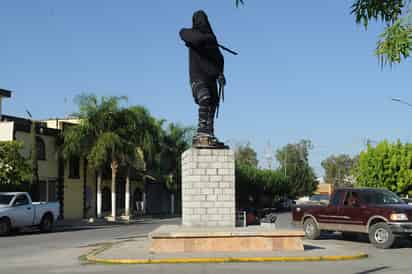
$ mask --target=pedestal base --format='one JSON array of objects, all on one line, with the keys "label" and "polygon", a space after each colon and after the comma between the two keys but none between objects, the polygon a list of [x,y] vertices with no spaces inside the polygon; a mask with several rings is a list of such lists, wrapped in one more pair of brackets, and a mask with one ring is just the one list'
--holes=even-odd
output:
[{"label": "pedestal base", "polygon": [[151,243],[150,252],[157,253],[197,252],[247,252],[270,251],[277,251],[281,250],[288,251],[304,251],[303,241],[304,233],[300,231],[288,230],[280,230],[266,229],[258,227],[238,228],[190,228],[179,226],[162,226],[150,234],[150,239]]},{"label": "pedestal base", "polygon": [[183,153],[182,158],[182,222],[183,226],[194,227],[235,227],[235,160],[233,151],[226,149],[201,149],[191,148]]}]

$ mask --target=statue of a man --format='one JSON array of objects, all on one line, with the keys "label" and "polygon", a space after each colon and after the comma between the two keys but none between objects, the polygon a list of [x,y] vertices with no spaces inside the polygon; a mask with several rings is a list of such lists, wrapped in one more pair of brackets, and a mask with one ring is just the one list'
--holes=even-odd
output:
[{"label": "statue of a man", "polygon": [[[224,75],[224,58],[221,52],[215,35],[212,29],[205,11],[196,11],[193,16],[192,28],[185,28],[180,31],[180,36],[189,49],[189,59],[190,81],[193,95],[195,103],[199,106],[198,126],[197,133],[193,140],[193,147],[225,147],[223,143],[218,141],[214,133],[214,121],[217,109],[219,105],[221,94],[226,81]],[[220,88],[218,92],[217,82],[219,83]]]}]

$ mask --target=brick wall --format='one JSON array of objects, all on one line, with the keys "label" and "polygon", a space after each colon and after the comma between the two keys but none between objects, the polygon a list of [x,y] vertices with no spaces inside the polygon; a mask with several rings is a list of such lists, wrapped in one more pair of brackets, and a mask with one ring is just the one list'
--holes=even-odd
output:
[{"label": "brick wall", "polygon": [[231,227],[235,227],[235,166],[234,151],[226,149],[194,149],[192,148],[183,153],[182,158],[182,214],[184,226],[209,227],[214,227],[218,226]]}]

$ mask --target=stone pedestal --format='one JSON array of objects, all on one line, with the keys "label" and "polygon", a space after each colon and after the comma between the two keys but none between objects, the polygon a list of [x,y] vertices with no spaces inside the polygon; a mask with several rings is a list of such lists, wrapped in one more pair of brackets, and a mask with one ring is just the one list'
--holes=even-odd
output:
[{"label": "stone pedestal", "polygon": [[210,253],[217,252],[261,252],[284,251],[304,251],[304,247],[303,242],[304,232],[300,230],[278,230],[271,228],[254,227],[240,228],[224,228],[220,227],[210,228],[197,228],[177,226],[162,226],[150,233],[151,245],[150,252],[157,253],[199,252],[206,252]]},{"label": "stone pedestal", "polygon": [[199,149],[191,148],[183,153],[182,158],[182,225],[188,227],[235,227],[235,164],[234,151],[227,149]]}]

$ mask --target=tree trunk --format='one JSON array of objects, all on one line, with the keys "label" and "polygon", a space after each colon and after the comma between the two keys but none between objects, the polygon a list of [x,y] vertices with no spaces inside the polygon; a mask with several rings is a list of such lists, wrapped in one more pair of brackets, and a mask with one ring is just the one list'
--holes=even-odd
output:
[{"label": "tree trunk", "polygon": [[111,164],[112,175],[111,194],[111,201],[112,217],[114,221],[116,218],[116,178],[118,167],[118,162],[114,160]]},{"label": "tree trunk", "polygon": [[171,193],[171,215],[174,215],[175,213],[175,197],[174,193]]},{"label": "tree trunk", "polygon": [[101,186],[102,176],[102,172],[103,171],[99,170],[97,176],[97,217],[100,218],[102,217],[102,193]]},{"label": "tree trunk", "polygon": [[144,216],[146,214],[146,210],[147,206],[146,208],[147,197],[146,192],[143,192],[142,197],[143,202],[142,203],[142,212]]},{"label": "tree trunk", "polygon": [[130,214],[130,168],[128,168],[127,172],[125,188],[125,213],[124,215],[128,217]]},{"label": "tree trunk", "polygon": [[36,131],[36,123],[33,119],[31,122],[31,132],[30,130],[32,146],[31,149],[31,160],[32,174],[31,183],[33,184],[37,184],[39,183],[38,166],[37,144],[37,141],[36,136],[37,138]]}]

